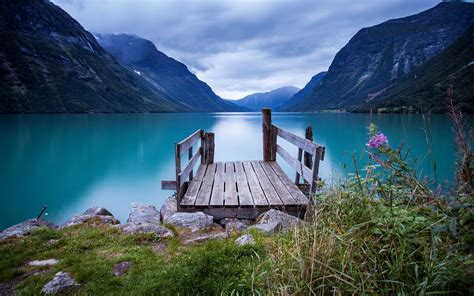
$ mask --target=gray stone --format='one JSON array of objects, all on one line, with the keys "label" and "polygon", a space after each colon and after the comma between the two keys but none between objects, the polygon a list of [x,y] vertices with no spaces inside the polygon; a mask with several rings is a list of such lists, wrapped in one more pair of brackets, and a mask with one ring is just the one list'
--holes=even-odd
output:
[{"label": "gray stone", "polygon": [[247,245],[252,245],[256,243],[252,234],[245,234],[240,236],[235,240],[235,243],[240,246]]},{"label": "gray stone", "polygon": [[123,225],[119,226],[123,231],[131,234],[142,233],[149,233],[154,234],[159,237],[162,238],[172,237],[175,235],[170,230],[163,226],[158,224],[146,223],[139,223],[138,224],[132,223],[127,223]]},{"label": "gray stone", "polygon": [[101,225],[115,225],[120,224],[119,220],[112,216],[96,215],[86,215],[82,214],[84,215],[77,215],[72,217],[65,222],[61,225],[61,228],[65,228],[77,225],[87,224],[92,226]]},{"label": "gray stone", "polygon": [[256,225],[262,224],[275,223],[279,223],[281,228],[279,229],[284,232],[302,224],[304,221],[296,217],[274,209],[265,212],[259,215],[256,221]]},{"label": "gray stone", "polygon": [[260,232],[267,233],[274,233],[279,232],[282,230],[282,226],[280,222],[276,221],[275,221],[268,223],[256,224],[248,228],[249,230],[254,229]]},{"label": "gray stone", "polygon": [[127,223],[138,224],[143,223],[160,224],[160,215],[155,207],[156,206],[137,203],[132,203],[131,212],[129,213],[129,217],[127,221]]},{"label": "gray stone", "polygon": [[188,239],[183,242],[183,244],[187,245],[197,243],[201,243],[210,240],[214,240],[218,239],[220,240],[224,239],[228,237],[227,233],[223,232],[218,232],[220,233],[215,233],[207,234]]},{"label": "gray stone", "polygon": [[224,227],[226,227],[227,224],[231,222],[239,222],[244,224],[248,226],[252,224],[253,222],[254,221],[245,219],[231,218],[224,218],[219,221],[219,224],[223,226]]},{"label": "gray stone", "polygon": [[28,262],[28,265],[33,266],[51,266],[55,265],[59,263],[59,260],[57,259],[49,259],[45,260],[35,260]]},{"label": "gray stone", "polygon": [[125,261],[116,264],[113,269],[113,274],[116,276],[121,276],[126,273],[131,266],[131,263],[127,261]]},{"label": "gray stone", "polygon": [[175,197],[166,199],[162,206],[160,210],[161,220],[164,221],[169,217],[175,213],[177,212],[177,201]]},{"label": "gray stone", "polygon": [[249,226],[245,224],[237,220],[238,221],[232,221],[227,223],[225,227],[226,232],[230,235],[231,234],[237,233],[246,230],[248,227]]},{"label": "gray stone", "polygon": [[174,235],[170,230],[165,227],[161,225],[160,218],[160,214],[157,210],[153,205],[147,205],[136,203],[132,203],[130,214],[126,224],[120,226],[121,229],[126,232],[131,234],[142,233],[149,233],[154,234],[160,238],[173,237]]},{"label": "gray stone", "polygon": [[73,279],[69,273],[65,272],[60,272],[56,273],[53,279],[44,286],[41,290],[42,294],[50,295],[58,293],[63,293],[70,289],[74,288],[79,286],[79,284]]},{"label": "gray stone", "polygon": [[189,229],[193,232],[208,228],[214,225],[213,221],[213,217],[202,212],[195,212],[191,213],[183,212],[177,212],[168,217],[164,222],[173,225],[180,227]]},{"label": "gray stone", "polygon": [[113,216],[113,214],[105,208],[99,207],[93,207],[88,209],[82,214],[85,215],[91,215],[108,216]]},{"label": "gray stone", "polygon": [[0,232],[0,240],[13,237],[21,237],[27,235],[32,231],[41,227],[53,228],[56,227],[52,224],[44,220],[40,219],[30,219],[23,222],[10,227]]}]

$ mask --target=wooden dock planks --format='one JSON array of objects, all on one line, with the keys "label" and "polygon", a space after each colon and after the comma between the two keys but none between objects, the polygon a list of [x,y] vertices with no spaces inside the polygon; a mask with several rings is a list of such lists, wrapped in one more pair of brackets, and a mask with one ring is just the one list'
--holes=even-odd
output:
[{"label": "wooden dock planks", "polygon": [[196,208],[236,208],[258,208],[262,209],[274,207],[283,207],[288,206],[293,208],[299,206],[308,204],[308,199],[288,177],[277,163],[273,161],[237,161],[233,162],[222,162],[200,165],[181,202],[181,207],[189,209]]}]

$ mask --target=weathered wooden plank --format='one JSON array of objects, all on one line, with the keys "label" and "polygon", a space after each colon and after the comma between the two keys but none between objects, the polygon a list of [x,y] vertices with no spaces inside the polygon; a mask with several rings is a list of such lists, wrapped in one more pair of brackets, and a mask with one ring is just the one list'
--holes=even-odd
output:
[{"label": "weathered wooden plank", "polygon": [[313,155],[315,154],[317,145],[314,143],[306,139],[302,138],[287,131],[277,127],[277,135],[300,148],[305,151]]},{"label": "weathered wooden plank", "polygon": [[179,154],[181,155],[185,152],[191,147],[201,138],[203,131],[200,129],[195,132],[182,141],[176,144],[179,146]]},{"label": "weathered wooden plank", "polygon": [[234,164],[233,162],[226,162],[225,165],[225,179],[224,203],[225,207],[238,207],[239,205],[237,190],[236,185],[236,178]]},{"label": "weathered wooden plank", "polygon": [[202,164],[201,164],[197,170],[196,175],[190,183],[186,192],[182,199],[181,204],[181,206],[190,206],[194,205],[195,202],[200,188],[204,178],[207,166],[208,165]]},{"label": "weathered wooden plank", "polygon": [[271,158],[272,150],[271,152],[272,142],[272,138],[271,131],[272,127],[271,110],[267,108],[265,108],[261,110],[262,114],[262,121],[263,143],[263,160],[268,161],[272,160]]},{"label": "weathered wooden plank", "polygon": [[323,151],[323,147],[319,145],[315,154],[312,159],[313,164],[312,173],[312,182],[310,182],[310,193],[314,193],[316,191],[317,187],[317,186],[316,182],[318,181],[319,177],[318,178],[319,172],[319,166],[320,160],[322,157]]},{"label": "weathered wooden plank", "polygon": [[[188,162],[192,160],[193,154],[193,147],[191,146],[188,150]],[[192,181],[193,177],[193,171],[192,169],[189,175],[189,181]],[[203,149],[199,148],[201,155],[202,157],[202,150]]]},{"label": "weathered wooden plank", "polygon": [[176,181],[172,181],[162,180],[161,183],[161,189],[164,190],[176,190]]},{"label": "weathered wooden plank", "polygon": [[252,161],[251,163],[260,184],[269,204],[272,205],[283,205],[282,201],[273,187],[271,183],[261,166],[259,161]]},{"label": "weathered wooden plank", "polygon": [[241,207],[254,207],[254,202],[251,193],[250,194],[249,184],[241,161],[234,162],[236,176],[237,188],[240,208]]},{"label": "weathered wooden plank", "polygon": [[[297,160],[301,163],[302,161],[303,150],[300,148],[298,148]],[[300,179],[300,175],[297,170],[296,172],[295,181],[294,183],[296,184],[299,184]]]},{"label": "weathered wooden plank", "polygon": [[311,183],[312,175],[312,171],[308,168],[303,165],[300,161],[298,161],[293,157],[283,148],[281,146],[277,145],[277,153],[296,171],[306,180]]},{"label": "weathered wooden plank", "polygon": [[259,182],[255,172],[251,164],[251,162],[247,161],[243,161],[243,165],[248,182],[249,187],[255,206],[259,207],[260,206],[267,206],[268,202],[262,189]]},{"label": "weathered wooden plank", "polygon": [[203,148],[203,152],[202,163],[206,163],[209,164],[214,162],[214,152],[215,148],[214,137],[214,133],[205,133],[202,138],[201,143],[201,147]]},{"label": "weathered wooden plank", "polygon": [[214,178],[214,183],[209,204],[211,206],[221,206],[221,208],[224,204],[224,181],[225,175],[224,177],[225,171],[225,163],[221,162],[216,163],[216,167],[217,165],[216,172]]},{"label": "weathered wooden plank", "polygon": [[270,181],[271,184],[280,198],[282,202],[286,205],[296,205],[298,201],[296,201],[283,183],[279,176],[277,175],[270,165],[270,163],[268,162],[261,161],[260,164],[264,171]]},{"label": "weathered wooden plank", "polygon": [[179,181],[180,186],[183,185],[187,178],[190,174],[200,157],[201,155],[201,148],[199,148],[199,149],[197,152],[186,165],[186,167],[177,175],[179,175],[180,183]]},{"label": "weathered wooden plank", "polygon": [[216,169],[216,164],[208,164],[207,167],[203,181],[195,202],[195,206],[208,206],[209,204],[210,198],[212,191],[214,179],[214,177]]},{"label": "weathered wooden plank", "polygon": [[303,204],[305,205],[309,203],[308,199],[298,187],[292,182],[291,181],[282,169],[276,162],[270,162],[271,167],[280,178],[282,182],[286,187],[298,204]]}]

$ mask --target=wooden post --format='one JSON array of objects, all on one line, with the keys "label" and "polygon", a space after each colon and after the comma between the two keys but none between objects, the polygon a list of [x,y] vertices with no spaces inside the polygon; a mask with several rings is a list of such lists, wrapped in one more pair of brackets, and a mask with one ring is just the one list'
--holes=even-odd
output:
[{"label": "wooden post", "polygon": [[313,156],[312,158],[313,166],[312,170],[313,174],[312,179],[310,186],[310,193],[314,193],[316,191],[317,187],[317,183],[319,180],[319,166],[322,155],[323,148],[320,145],[318,148],[317,146],[316,152]]},{"label": "wooden post", "polygon": [[176,175],[176,192],[177,206],[179,210],[182,195],[181,188],[180,184],[181,184],[179,175],[181,171],[181,161],[180,148],[179,144],[176,144],[175,147],[175,155]]},{"label": "wooden post", "polygon": [[[193,147],[191,146],[188,151],[188,161],[190,161],[193,156]],[[193,169],[192,169],[189,175],[189,181],[192,181],[193,177]]]},{"label": "wooden post", "polygon": [[[311,168],[312,161],[311,157],[312,157],[310,153],[304,152],[304,165],[309,168]],[[305,139],[307,139],[311,141],[313,141],[313,137],[312,126],[308,126],[305,131]],[[298,155],[297,157],[298,161],[302,162],[303,151],[300,147],[298,150]],[[297,185],[299,184],[300,178],[300,174],[296,171],[295,184]],[[305,180],[303,182],[307,183]]]},{"label": "wooden post", "polygon": [[271,109],[264,108],[263,110],[262,108],[262,121],[263,143],[263,160],[266,161],[271,161],[272,159],[272,128]]},{"label": "wooden post", "polygon": [[214,142],[215,137],[214,133],[207,133],[208,137],[208,141],[207,145],[208,151],[208,156],[207,163],[209,164],[214,163],[215,145],[215,140]]},{"label": "wooden post", "polygon": [[201,147],[202,151],[201,160],[201,164],[207,164],[206,160],[207,158],[207,133],[204,132],[201,136]]}]

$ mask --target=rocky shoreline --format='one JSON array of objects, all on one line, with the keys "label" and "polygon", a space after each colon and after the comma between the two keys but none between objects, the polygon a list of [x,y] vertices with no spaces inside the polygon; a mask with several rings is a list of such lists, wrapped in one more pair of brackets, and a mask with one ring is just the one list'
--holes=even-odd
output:
[{"label": "rocky shoreline", "polygon": [[[213,217],[202,212],[196,212],[190,213],[177,211],[175,198],[168,198],[158,212],[155,206],[137,203],[132,203],[130,212],[127,221],[122,224],[109,210],[99,207],[88,208],[83,214],[73,216],[59,226],[40,219],[31,219],[10,227],[0,232],[0,240],[4,240],[27,236],[40,227],[44,227],[52,229],[62,229],[79,225],[86,225],[94,227],[100,226],[117,228],[130,235],[139,234],[148,234],[163,239],[178,237],[183,245],[199,244],[211,240],[221,240],[233,237],[236,245],[241,246],[256,243],[253,235],[249,232],[253,229],[257,231],[270,234],[287,231],[304,223],[303,220],[274,209],[262,213],[255,221],[232,218],[217,220]],[[42,289],[42,294],[52,294],[61,293],[79,286],[77,282],[68,272],[59,271]],[[58,259],[52,258],[45,260],[34,260],[27,264],[33,266],[50,266],[59,263]],[[113,273],[118,276],[124,273],[130,266],[130,262],[122,262],[114,267]]]}]

